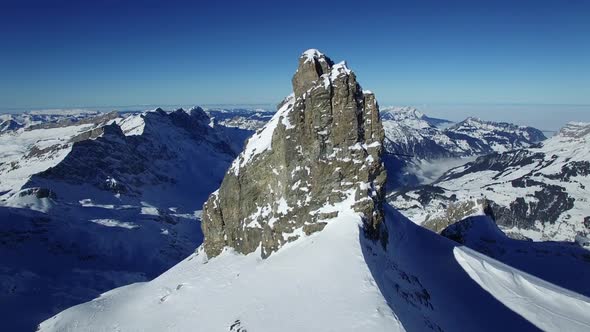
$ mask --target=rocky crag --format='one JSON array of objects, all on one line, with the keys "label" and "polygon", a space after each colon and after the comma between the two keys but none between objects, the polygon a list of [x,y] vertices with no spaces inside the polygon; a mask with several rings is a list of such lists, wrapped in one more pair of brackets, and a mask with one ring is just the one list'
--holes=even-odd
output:
[{"label": "rocky crag", "polygon": [[329,220],[338,216],[338,204],[351,204],[362,216],[366,234],[373,239],[386,238],[380,235],[384,231],[382,205],[386,175],[381,158],[384,133],[375,96],[369,91],[363,91],[345,62],[336,63],[317,50],[307,50],[299,59],[299,66],[292,79],[293,91],[279,106],[278,111],[266,125],[249,139],[244,150],[235,160],[226,174],[219,190],[212,194],[204,205],[202,227],[205,236],[204,249],[209,257],[216,256],[227,246],[241,253],[252,253],[260,247],[262,257],[267,257],[286,243],[293,241],[301,236],[322,230]]}]

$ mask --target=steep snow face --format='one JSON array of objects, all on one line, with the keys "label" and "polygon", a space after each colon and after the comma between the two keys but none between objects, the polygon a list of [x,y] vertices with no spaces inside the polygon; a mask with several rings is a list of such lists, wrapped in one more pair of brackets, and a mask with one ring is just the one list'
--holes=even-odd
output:
[{"label": "steep snow face", "polygon": [[119,126],[125,135],[130,136],[138,135],[142,135],[144,131],[145,127],[145,123],[144,118],[142,114],[133,114],[124,118],[120,118],[115,121]]},{"label": "steep snow face", "polygon": [[[487,331],[510,330],[535,330],[537,326],[552,331],[567,330],[578,331],[588,327],[590,320],[586,310],[590,304],[589,298],[566,291],[555,292],[559,287],[541,281],[509,266],[461,247],[448,240],[415,225],[391,209],[385,218],[390,230],[388,250],[364,238],[360,216],[346,204],[333,206],[341,213],[320,232],[301,237],[266,259],[260,259],[259,253],[240,255],[228,249],[214,259],[207,259],[202,249],[151,282],[136,284],[113,290],[92,301],[69,309],[42,323],[39,331],[68,331],[81,330],[104,331],[115,329],[134,331],[191,330],[196,326],[205,331],[228,330],[279,331],[392,331],[441,330],[446,331],[469,330]],[[527,300],[511,299],[508,294],[530,295]],[[534,316],[534,304],[541,306],[536,312],[546,316]]]},{"label": "steep snow face", "polygon": [[[432,186],[421,187],[414,190],[393,195],[389,201],[417,223],[429,223],[446,217],[466,201],[477,199],[490,200],[497,222],[507,232],[521,235],[536,240],[562,240],[573,241],[577,235],[587,236],[590,231],[590,210],[587,203],[590,187],[590,137],[587,124],[572,124],[567,126],[558,134],[539,145],[525,149],[481,157],[471,163],[454,169],[445,174]],[[458,215],[456,221],[465,216]]]},{"label": "steep snow face", "polygon": [[590,298],[575,293],[554,285],[536,277],[523,272],[512,269],[508,266],[470,249],[456,247],[454,251],[456,259],[469,275],[474,280],[483,288],[512,310],[531,322],[540,329],[546,331],[563,331],[566,327],[568,331],[590,331]]},{"label": "steep snow face", "polygon": [[[486,216],[468,218],[450,226],[441,234],[469,247],[454,247],[454,255],[461,266],[480,286],[509,308],[533,323],[537,327],[546,331],[556,331],[565,326],[577,331],[585,331],[590,328],[588,315],[590,302],[587,296],[590,292],[590,286],[586,281],[590,271],[590,265],[587,260],[588,252],[575,244],[558,242],[534,242],[511,239],[501,232],[492,220]],[[503,262],[519,269],[520,270],[509,269]]]}]

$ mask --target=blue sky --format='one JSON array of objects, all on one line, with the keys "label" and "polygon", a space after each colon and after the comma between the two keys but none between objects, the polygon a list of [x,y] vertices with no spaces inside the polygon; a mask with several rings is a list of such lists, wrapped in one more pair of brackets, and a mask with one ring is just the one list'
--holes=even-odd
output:
[{"label": "blue sky", "polygon": [[337,61],[347,60],[364,88],[373,90],[382,104],[590,104],[590,0],[439,1],[133,1],[111,0],[81,1],[51,1],[1,0],[0,5],[0,109],[154,104],[182,104],[275,103],[291,91],[290,80],[296,67],[298,55],[307,48],[318,48]]}]

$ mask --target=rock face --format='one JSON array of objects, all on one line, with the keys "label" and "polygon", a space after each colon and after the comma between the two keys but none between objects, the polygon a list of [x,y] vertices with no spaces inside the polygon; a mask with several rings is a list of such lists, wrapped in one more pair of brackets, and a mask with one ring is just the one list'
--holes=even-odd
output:
[{"label": "rock face", "polygon": [[241,253],[250,253],[261,247],[261,257],[266,257],[286,243],[294,240],[301,236],[322,230],[330,219],[338,215],[338,204],[351,204],[363,217],[366,235],[377,240],[384,231],[382,205],[386,176],[381,157],[384,134],[375,97],[371,92],[363,92],[354,74],[343,62],[336,64],[317,50],[308,50],[300,57],[298,68],[292,79],[294,93],[285,99],[272,119],[248,141],[244,151],[234,161],[227,173],[219,190],[212,194],[204,205],[202,227],[205,236],[204,249],[209,257],[216,256],[228,245]]}]

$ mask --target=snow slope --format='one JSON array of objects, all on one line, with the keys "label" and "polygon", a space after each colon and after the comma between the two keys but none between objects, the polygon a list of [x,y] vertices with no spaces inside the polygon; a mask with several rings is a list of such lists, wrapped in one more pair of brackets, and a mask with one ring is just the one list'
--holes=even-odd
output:
[{"label": "snow slope", "polygon": [[[387,249],[363,236],[360,217],[344,205],[339,207],[340,215],[329,222],[324,230],[291,243],[266,259],[261,261],[259,251],[245,256],[235,254],[229,248],[219,257],[208,260],[201,249],[151,282],[136,284],[113,290],[92,301],[69,309],[40,324],[40,331],[114,330],[135,331],[191,330],[195,328],[206,331],[390,331],[418,330],[457,331],[535,330],[539,327],[549,330],[580,331],[590,323],[589,298],[569,292],[544,292],[560,289],[531,277],[511,267],[458,246],[452,242],[414,224],[388,207],[386,222],[390,231]],[[511,301],[508,309],[509,294],[535,295],[529,301]],[[545,307],[542,318],[532,315],[531,300]],[[487,290],[501,286],[506,292],[492,295]],[[498,279],[502,271],[508,273],[515,280]],[[481,278],[492,282],[482,286]],[[546,305],[552,301],[561,305]]]},{"label": "snow slope", "polygon": [[479,285],[512,310],[519,314],[539,328],[545,331],[590,331],[590,298],[575,293],[554,285],[529,274],[512,269],[505,265],[471,249],[456,247],[454,251],[456,259],[465,270]]},{"label": "snow slope", "polygon": [[75,307],[44,323],[41,330],[85,330],[104,331],[116,329],[162,331],[166,330],[187,331],[196,327],[204,331],[238,331],[238,329],[256,331],[305,331],[351,330],[389,331],[393,326],[402,331],[401,325],[379,292],[367,266],[363,263],[363,256],[358,240],[361,219],[349,208],[340,205],[341,217],[329,223],[325,230],[287,245],[283,249],[266,259],[262,260],[259,250],[246,256],[238,255],[228,249],[219,256],[208,261],[202,249],[150,283],[137,284],[111,291],[90,303]]}]

